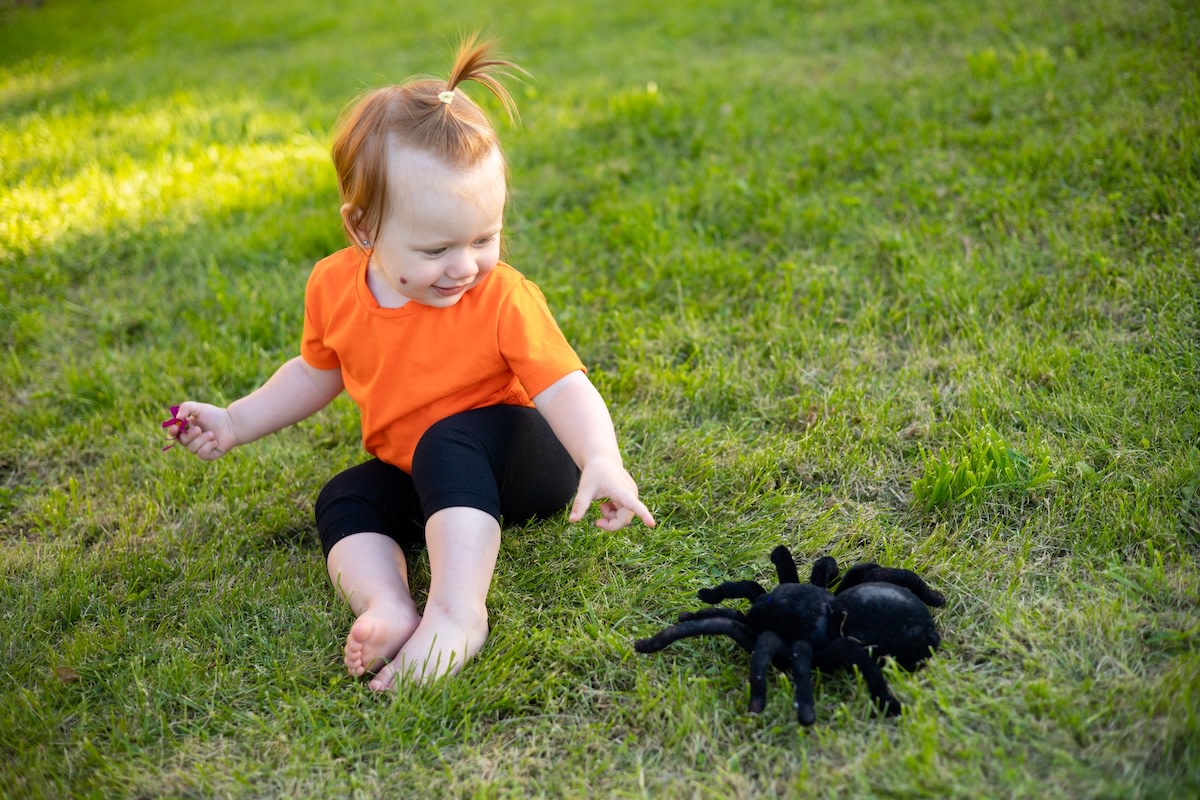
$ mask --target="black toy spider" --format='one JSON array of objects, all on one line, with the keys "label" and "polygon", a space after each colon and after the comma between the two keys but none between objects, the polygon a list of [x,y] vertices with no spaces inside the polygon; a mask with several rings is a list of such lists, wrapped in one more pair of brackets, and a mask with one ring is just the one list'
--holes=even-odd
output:
[{"label": "black toy spider", "polygon": [[750,653],[750,713],[760,713],[765,706],[769,665],[791,672],[798,721],[805,726],[815,721],[811,671],[814,667],[825,671],[857,669],[864,679],[876,705],[890,717],[901,713],[901,703],[891,694],[879,665],[888,656],[906,670],[913,670],[937,648],[941,639],[927,606],[943,607],[945,599],[912,571],[881,567],[873,563],[858,564],[846,572],[833,593],[828,589],[838,576],[838,565],[832,557],[822,557],[813,565],[809,584],[800,584],[795,561],[787,547],[780,545],[770,554],[780,584],[769,593],[753,580],[731,581],[698,592],[701,600],[712,605],[734,597],[752,601],[747,613],[727,608],[711,608],[680,614],[679,621],[653,636],[633,642],[638,653],[655,653],[677,640],[702,635],[727,635]]}]

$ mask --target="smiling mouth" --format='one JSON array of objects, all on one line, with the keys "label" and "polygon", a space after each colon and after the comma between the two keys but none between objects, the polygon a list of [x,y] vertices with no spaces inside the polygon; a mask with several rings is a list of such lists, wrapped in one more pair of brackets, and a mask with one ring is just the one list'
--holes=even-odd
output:
[{"label": "smiling mouth", "polygon": [[441,296],[453,296],[461,293],[468,288],[469,284],[466,284],[447,288],[434,285],[433,287]]}]

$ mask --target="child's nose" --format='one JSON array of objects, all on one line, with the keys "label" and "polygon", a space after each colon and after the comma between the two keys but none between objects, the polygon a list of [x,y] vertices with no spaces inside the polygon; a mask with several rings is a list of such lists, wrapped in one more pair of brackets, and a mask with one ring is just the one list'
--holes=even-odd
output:
[{"label": "child's nose", "polygon": [[447,265],[446,272],[447,276],[456,280],[460,280],[473,277],[478,271],[475,260],[469,253],[462,253],[455,258]]}]

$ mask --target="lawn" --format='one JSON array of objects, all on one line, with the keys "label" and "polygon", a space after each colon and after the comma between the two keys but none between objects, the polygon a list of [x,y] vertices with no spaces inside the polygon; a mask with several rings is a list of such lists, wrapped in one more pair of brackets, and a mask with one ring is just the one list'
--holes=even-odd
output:
[{"label": "lawn", "polygon": [[[1189,0],[781,0],[428,2],[269,3],[0,2],[0,797],[979,797],[1150,798],[1200,795],[1200,6]],[[355,407],[344,397],[311,419],[210,465],[161,445],[159,423],[184,398],[226,403],[256,387],[299,348],[304,281],[314,261],[343,245],[329,144],[338,110],[364,88],[448,69],[453,40],[478,27],[534,76],[514,89],[522,118],[500,124],[511,166],[507,260],[538,282],[612,410],[628,465],[661,524],[609,533],[561,518],[506,530],[491,596],[492,639],[458,678],[378,696],[343,672],[340,649],[352,617],[330,590],[310,508],[326,479],[362,458]],[[698,604],[696,589],[736,578],[775,584],[768,553],[782,542],[805,567],[820,555],[913,568],[946,595],[940,652],[915,674],[886,669],[904,715],[880,718],[853,674],[819,675],[815,726],[797,725],[785,676],[774,673],[764,713],[747,714],[747,658],[730,640],[690,639],[648,656],[631,645]],[[415,561],[414,587],[428,584],[425,563]]]}]

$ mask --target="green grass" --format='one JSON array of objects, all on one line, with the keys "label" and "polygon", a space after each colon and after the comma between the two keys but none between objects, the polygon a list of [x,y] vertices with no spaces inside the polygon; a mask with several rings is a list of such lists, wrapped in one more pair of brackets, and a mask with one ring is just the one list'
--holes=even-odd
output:
[{"label": "green grass", "polygon": [[[912,484],[913,501],[927,509],[957,507],[967,501],[980,501],[1001,491],[1024,493],[1035,491],[1054,479],[1054,473],[1048,466],[1048,457],[1043,455],[1035,461],[1009,447],[993,428],[986,426],[971,433],[963,449],[956,453],[938,452],[935,456],[923,451],[924,473]],[[1000,500],[1011,502],[1011,497]]]},{"label": "green grass", "polygon": [[[0,2],[0,797],[592,796],[597,797],[1183,797],[1200,793],[1200,434],[1200,9],[1187,0],[738,2],[556,2],[162,3],[49,1],[39,8]],[[158,423],[179,399],[234,400],[298,349],[304,279],[314,261],[342,244],[328,143],[338,109],[364,87],[447,69],[451,40],[475,26],[497,36],[536,79],[517,91],[523,123],[502,129],[512,166],[509,260],[539,282],[612,408],[629,464],[662,524],[610,534],[558,520],[506,531],[492,596],[493,639],[458,679],[381,698],[343,674],[339,651],[351,617],[329,588],[309,509],[325,479],[360,459],[355,408],[343,398],[309,421],[210,465],[160,447]],[[630,644],[696,604],[695,589],[734,577],[773,581],[767,553],[782,541],[804,561],[827,554],[915,568],[946,595],[943,650],[918,674],[889,673],[905,716],[874,719],[864,688],[843,674],[818,679],[816,726],[799,728],[781,675],[761,716],[745,714],[747,661],[729,641],[689,640],[649,657]]]}]

